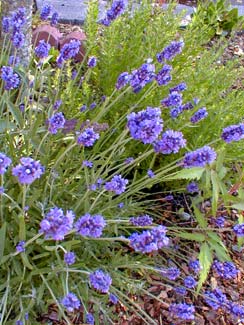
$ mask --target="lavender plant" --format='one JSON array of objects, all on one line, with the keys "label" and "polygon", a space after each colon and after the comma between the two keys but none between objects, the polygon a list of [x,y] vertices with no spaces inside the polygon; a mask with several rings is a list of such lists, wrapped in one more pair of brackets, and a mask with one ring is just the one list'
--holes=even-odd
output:
[{"label": "lavender plant", "polygon": [[[95,46],[90,46],[80,66],[72,61],[80,50],[80,42],[72,41],[63,47],[57,57],[52,57],[49,45],[41,41],[33,51],[33,61],[28,70],[20,64],[16,65],[17,51],[10,65],[3,54],[1,70],[1,99],[0,114],[1,138],[0,169],[1,181],[0,236],[1,304],[0,323],[5,324],[34,324],[46,310],[49,304],[54,303],[59,312],[59,318],[72,325],[72,313],[79,314],[80,320],[89,324],[112,323],[117,321],[111,305],[121,304],[129,308],[146,323],[157,324],[129,295],[135,293],[145,293],[143,286],[147,273],[155,273],[167,281],[176,280],[182,272],[175,266],[170,266],[168,260],[175,254],[174,237],[184,238],[182,231],[167,221],[162,221],[157,210],[158,205],[146,193],[146,189],[158,184],[181,178],[198,179],[209,171],[215,171],[218,147],[207,142],[197,148],[189,142],[184,130],[175,122],[170,122],[173,108],[180,114],[192,113],[195,101],[183,103],[183,93],[188,85],[176,79],[171,85],[167,95],[154,105],[157,98],[153,99],[156,91],[162,93],[162,86],[167,86],[174,79],[171,75],[175,67],[167,64],[184,50],[184,42],[173,39],[164,47],[157,48],[157,55],[119,73],[104,95],[104,88],[92,83],[103,63],[102,74],[109,70],[105,58],[99,55]],[[126,1],[115,1],[102,22],[96,26],[97,36],[104,33],[105,41],[109,41],[109,29],[121,25],[127,5]],[[182,320],[194,320],[195,306],[176,302],[169,307],[169,314]],[[216,139],[222,143],[239,140],[240,127],[226,126],[221,135],[216,134]],[[197,282],[193,276],[184,277],[182,284],[187,290],[196,288]],[[198,261],[190,262],[194,274],[205,267],[201,250]],[[7,38],[14,25],[10,18],[6,17],[3,22]],[[165,156],[172,155],[172,160],[156,165],[148,161]],[[52,9],[46,6],[41,13],[42,19],[47,19]],[[229,264],[216,264],[219,268],[230,267],[233,277],[236,270]],[[200,234],[201,241],[207,246],[208,234]],[[101,100],[89,110],[94,102],[94,91]],[[138,14],[135,10],[133,19],[127,15],[132,27]],[[193,119],[200,121],[204,114],[198,112]],[[147,167],[144,172],[138,171],[143,164]],[[131,146],[134,147],[133,157],[129,155]],[[54,68],[48,60],[57,61]],[[237,306],[230,306],[238,315]],[[236,227],[234,231],[241,233],[241,227]],[[156,12],[155,21],[159,20],[160,14]],[[171,28],[175,23],[169,18]],[[92,22],[88,16],[88,27]],[[125,99],[125,107],[120,106]],[[114,120],[108,117],[115,114]]]}]

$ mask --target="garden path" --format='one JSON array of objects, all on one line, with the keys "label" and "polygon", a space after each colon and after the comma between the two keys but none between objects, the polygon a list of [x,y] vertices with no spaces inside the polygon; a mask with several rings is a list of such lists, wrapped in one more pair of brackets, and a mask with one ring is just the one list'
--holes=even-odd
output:
[{"label": "garden path", "polygon": [[[62,23],[78,24],[77,25],[83,24],[86,16],[87,6],[87,1],[79,0],[80,1],[74,0],[36,0],[36,4],[39,11],[43,5],[47,4],[52,5],[54,9],[58,12],[60,19],[58,20]],[[230,0],[231,6],[238,9],[239,15],[244,15],[244,0]],[[186,10],[186,15],[191,14],[194,10],[192,7],[180,4],[176,5],[176,13],[183,11],[181,10]],[[100,0],[100,19],[104,16],[106,5],[106,1]],[[162,7],[168,7],[165,3]]]}]

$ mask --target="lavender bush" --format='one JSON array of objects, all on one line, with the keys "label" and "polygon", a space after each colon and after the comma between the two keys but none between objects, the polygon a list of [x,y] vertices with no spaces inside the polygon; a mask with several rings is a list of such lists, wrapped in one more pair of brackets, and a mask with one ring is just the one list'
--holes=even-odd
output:
[{"label": "lavender bush", "polygon": [[[101,48],[111,41],[108,36],[126,21],[134,29],[139,14],[135,10],[132,16],[126,12],[127,2],[115,0],[104,18],[92,31],[96,11],[93,2],[89,9],[87,28],[89,39],[86,55],[82,63],[76,65],[74,59],[79,50],[80,42],[72,41],[57,54],[42,40],[33,51],[33,61],[28,69],[17,63],[18,47],[10,64],[3,49],[1,60],[0,172],[1,178],[0,239],[1,291],[0,324],[35,324],[39,316],[46,311],[48,305],[54,303],[58,308],[60,318],[71,324],[72,313],[79,313],[82,321],[91,324],[102,322],[108,324],[116,321],[111,305],[122,303],[130,308],[148,324],[158,324],[128,295],[135,292],[146,294],[144,273],[149,272],[162,276],[162,280],[171,282],[181,276],[181,271],[168,263],[176,251],[173,238],[195,239],[203,242],[198,260],[191,261],[192,275],[183,279],[182,288],[193,290],[197,285],[197,272],[210,268],[212,255],[217,252],[207,244],[209,232],[192,237],[183,229],[161,220],[156,201],[151,200],[145,189],[171,180],[203,178],[210,172],[215,172],[219,148],[228,143],[242,139],[242,125],[226,125],[221,134],[216,131],[214,143],[193,141],[188,132],[192,125],[186,124],[186,131],[182,126],[186,118],[193,116],[193,125],[208,117],[205,110],[200,111],[196,100],[190,99],[191,92],[184,98],[183,91],[187,91],[188,84],[180,81],[181,60],[171,66],[171,60],[184,55],[185,41],[176,39],[170,28],[176,25],[170,15],[162,18],[169,21],[167,39],[145,54],[145,60],[135,53],[127,72],[114,67],[115,80],[105,78],[103,87],[98,83],[101,76],[109,72],[111,65],[107,66],[106,55],[99,53],[96,43],[103,34]],[[169,314],[182,320],[194,320],[195,306],[183,303],[174,303],[169,308]],[[15,28],[15,20],[7,16],[3,21],[7,39]],[[115,46],[116,32],[110,51],[119,51],[120,44],[128,44],[125,38]],[[45,7],[40,15],[43,20],[51,16],[51,8]],[[145,5],[142,9],[147,18],[153,7]],[[154,165],[155,157],[169,157],[162,163]],[[162,17],[160,11],[156,11],[153,21],[159,22]],[[204,273],[199,279],[198,290],[206,277]],[[187,114],[180,123],[174,118]],[[240,225],[233,230],[239,235],[242,229]],[[210,257],[207,266],[204,253],[208,253]],[[195,92],[205,96],[200,86]],[[213,264],[221,269],[229,264]],[[206,293],[207,300],[211,301],[212,294]],[[202,136],[201,129],[197,129],[200,139]],[[146,166],[143,171],[137,172],[141,166]],[[198,222],[202,228],[207,228],[204,223]],[[222,252],[222,260],[229,257]],[[130,148],[134,146],[133,157]]]}]

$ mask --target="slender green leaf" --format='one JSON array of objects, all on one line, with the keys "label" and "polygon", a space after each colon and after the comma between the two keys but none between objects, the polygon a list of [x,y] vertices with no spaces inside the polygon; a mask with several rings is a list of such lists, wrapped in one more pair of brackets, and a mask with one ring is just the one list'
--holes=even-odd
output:
[{"label": "slender green leaf", "polygon": [[185,169],[184,169],[176,173],[176,174],[172,176],[171,175],[169,179],[195,179],[199,180],[200,179],[202,175],[205,170],[204,168],[198,167],[193,167],[195,168]]},{"label": "slender green leaf", "polygon": [[204,214],[202,213],[201,212],[194,204],[193,206],[194,212],[194,216],[198,223],[200,227],[205,228],[207,227],[207,219],[206,219]]},{"label": "slender green leaf", "polygon": [[7,223],[5,222],[2,226],[0,230],[0,261],[2,260],[4,252],[5,244],[6,231]]},{"label": "slender green leaf", "polygon": [[240,203],[233,204],[232,207],[233,208],[239,210],[244,210],[244,203],[240,202]]},{"label": "slender green leaf", "polygon": [[199,292],[207,278],[209,273],[210,268],[212,263],[213,257],[212,252],[208,244],[206,242],[201,245],[199,256],[199,259],[201,267],[202,268],[200,272],[197,290],[197,293],[200,293]]},{"label": "slender green leaf", "polygon": [[206,238],[203,234],[199,233],[191,233],[181,232],[177,234],[178,237],[190,240],[202,242],[205,241]]},{"label": "slender green leaf", "polygon": [[219,193],[219,186],[218,182],[219,182],[217,173],[213,170],[211,170],[211,174],[212,190],[212,211],[213,215],[216,215],[218,205]]}]

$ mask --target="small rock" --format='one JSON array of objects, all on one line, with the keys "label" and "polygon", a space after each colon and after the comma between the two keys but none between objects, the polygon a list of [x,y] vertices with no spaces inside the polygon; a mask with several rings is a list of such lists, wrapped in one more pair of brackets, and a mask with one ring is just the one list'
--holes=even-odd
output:
[{"label": "small rock", "polygon": [[37,46],[40,40],[44,40],[52,46],[56,48],[60,47],[59,46],[59,42],[62,36],[62,35],[56,27],[51,26],[47,24],[43,25],[41,25],[36,28],[33,33],[32,40],[34,47]]}]

